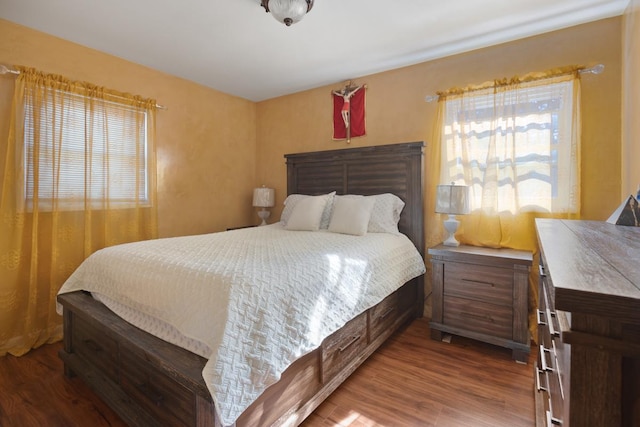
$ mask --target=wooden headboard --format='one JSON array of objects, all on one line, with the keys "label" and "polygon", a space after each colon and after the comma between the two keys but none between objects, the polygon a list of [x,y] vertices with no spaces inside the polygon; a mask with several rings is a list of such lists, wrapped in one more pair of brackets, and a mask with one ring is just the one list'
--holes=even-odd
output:
[{"label": "wooden headboard", "polygon": [[317,195],[334,191],[338,194],[353,194],[368,195],[384,193],[393,193],[402,199],[405,203],[399,224],[399,230],[411,239],[419,251],[424,256],[423,172],[423,142],[408,143],[292,154],[285,155],[287,167],[288,194],[302,194]]}]

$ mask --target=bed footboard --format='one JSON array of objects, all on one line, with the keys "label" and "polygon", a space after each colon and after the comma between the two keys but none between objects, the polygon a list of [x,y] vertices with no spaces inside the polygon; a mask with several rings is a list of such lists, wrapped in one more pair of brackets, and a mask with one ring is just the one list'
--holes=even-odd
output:
[{"label": "bed footboard", "polygon": [[[65,373],[70,376],[77,375],[95,391],[128,424],[134,426],[185,426],[212,427],[216,425],[214,406],[201,374],[206,359],[155,337],[127,323],[85,292],[75,292],[58,296],[58,300],[64,308],[64,347],[60,354],[65,366]],[[422,276],[409,282],[379,304],[363,313],[325,340],[321,347],[295,362],[284,372],[280,381],[270,387],[238,419],[237,426],[272,425],[298,425],[389,337],[399,328],[420,313],[422,304],[416,302],[423,285]]]}]

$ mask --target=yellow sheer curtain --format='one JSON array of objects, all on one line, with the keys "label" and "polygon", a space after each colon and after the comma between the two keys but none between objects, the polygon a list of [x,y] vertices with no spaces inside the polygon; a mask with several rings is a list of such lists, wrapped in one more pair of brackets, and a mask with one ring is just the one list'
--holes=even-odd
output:
[{"label": "yellow sheer curtain", "polygon": [[110,245],[153,238],[157,236],[154,134],[156,101],[109,90],[86,83],[70,81],[60,76],[45,74],[29,68],[18,67],[20,74],[16,79],[7,147],[0,154],[4,167],[0,205],[0,354],[21,355],[42,344],[59,340],[62,336],[61,318],[55,311],[56,294],[65,280],[86,257],[97,250]]},{"label": "yellow sheer curtain", "polygon": [[[579,218],[580,134],[580,67],[568,67],[461,88],[454,88],[439,94],[438,115],[434,138],[438,151],[432,155],[428,201],[435,203],[435,185],[453,182],[470,186],[472,214],[457,217],[461,223],[456,236],[462,244],[500,248],[508,248],[532,251],[537,258],[538,249],[535,228],[535,217]],[[427,238],[430,244],[442,242],[444,233],[441,216],[434,213],[433,206],[428,206]],[[535,310],[538,299],[537,292],[538,270],[535,264],[530,276],[530,329],[534,332],[536,327]],[[561,108],[568,108],[568,114],[557,114]]]}]

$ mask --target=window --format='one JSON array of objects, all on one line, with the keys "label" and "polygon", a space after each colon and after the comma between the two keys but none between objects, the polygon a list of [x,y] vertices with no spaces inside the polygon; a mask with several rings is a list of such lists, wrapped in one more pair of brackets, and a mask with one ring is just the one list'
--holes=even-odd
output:
[{"label": "window", "polygon": [[147,155],[147,111],[113,101],[94,100],[78,94],[56,90],[49,92],[45,100],[39,100],[40,108],[34,105],[32,93],[25,96],[24,117],[24,195],[28,208],[32,208],[35,197],[41,206],[56,203],[60,209],[72,210],[90,207],[98,209],[108,203],[110,208],[124,208],[139,204],[146,205],[149,201],[149,183]]},{"label": "window", "polygon": [[579,208],[578,157],[578,123],[577,80],[571,76],[562,76],[515,85],[471,91],[444,99],[441,183],[454,182],[470,186],[471,209],[481,209],[488,213],[508,212],[516,213],[529,211],[559,213],[577,212]]}]

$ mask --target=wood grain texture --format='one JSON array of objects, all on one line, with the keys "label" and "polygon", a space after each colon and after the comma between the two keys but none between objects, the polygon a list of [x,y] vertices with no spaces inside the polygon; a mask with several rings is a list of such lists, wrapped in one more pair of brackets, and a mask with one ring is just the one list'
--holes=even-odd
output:
[{"label": "wood grain texture", "polygon": [[618,320],[640,323],[640,311],[638,307],[640,301],[640,227],[616,226],[605,222],[537,219],[536,226],[540,243],[544,248],[545,265],[548,270],[553,272],[553,293],[556,309],[572,312],[579,312],[601,316],[610,316],[613,312]]},{"label": "wood grain texture", "polygon": [[529,269],[532,263],[532,253],[527,251],[466,246],[452,247],[440,245],[428,249],[432,264],[433,314],[431,325],[433,339],[440,339],[442,332],[460,335],[493,344],[511,348],[513,359],[521,361],[527,360],[529,352],[528,313],[528,281]]},{"label": "wood grain texture", "polygon": [[321,365],[322,379],[323,384],[327,382],[340,372],[359,354],[364,350],[368,343],[367,320],[368,313],[363,313],[350,321],[338,331],[323,341],[321,348],[321,355],[322,361]]},{"label": "wood grain texture", "polygon": [[96,395],[78,378],[69,379],[63,373],[63,364],[56,354],[62,347],[61,342],[40,347],[21,357],[7,356],[0,358],[0,426],[7,427],[82,427],[86,426],[105,427],[126,427],[125,423]]},{"label": "wood grain texture", "polygon": [[[545,324],[539,330],[541,346],[538,367],[548,365],[547,370],[552,382],[548,390],[540,392],[546,409],[565,426],[588,426],[598,427],[619,426],[630,427],[640,425],[640,374],[637,368],[640,363],[640,309],[640,277],[638,265],[640,261],[640,228],[619,226],[595,221],[536,220],[540,247],[540,261],[544,271],[540,278],[540,295],[545,307]],[[544,413],[539,413],[538,418],[546,417]],[[554,317],[558,326],[552,326]]]},{"label": "wood grain texture", "polygon": [[[70,323],[87,329],[80,342],[73,342],[76,333],[71,332],[71,351],[60,352],[68,372],[74,372],[98,394],[129,424],[137,426],[157,426],[161,419],[164,425],[203,426],[212,419],[213,403],[201,375],[206,359],[161,340],[127,323],[85,292],[74,292],[59,296],[58,300],[66,312],[71,310]],[[322,346],[294,362],[282,375],[281,380],[269,387],[237,420],[238,426],[271,425],[297,425],[328,396],[398,328],[414,317],[413,302],[417,293],[418,280],[411,280],[396,292],[395,302],[398,313],[385,331],[379,331],[375,337],[368,341],[368,312],[363,313],[344,330],[340,330],[326,339]],[[101,341],[101,336],[115,342],[117,350],[114,355],[102,355],[107,348],[85,343]],[[115,361],[116,378],[105,374],[100,367],[105,359]],[[79,353],[73,352],[76,345],[84,346],[93,351]],[[358,337],[354,345],[349,345],[354,335]],[[326,372],[321,376],[323,366]],[[193,410],[188,416],[183,414]]]},{"label": "wood grain texture", "polygon": [[406,329],[392,338],[362,366],[304,423],[303,427],[332,426],[473,426],[479,427],[522,426],[533,426],[533,397],[527,385],[534,387],[531,368],[534,356],[530,356],[529,366],[512,362],[510,351],[502,348],[456,336],[452,337],[451,344],[428,339],[430,333],[427,319],[417,319]]},{"label": "wood grain texture", "polygon": [[443,323],[452,328],[457,328],[462,334],[466,331],[489,335],[509,340],[513,337],[512,323],[513,319],[513,311],[511,307],[502,306],[471,299],[454,297],[445,295],[443,302],[444,312]]},{"label": "wood grain texture", "polygon": [[[531,391],[534,383],[531,367],[535,358],[535,350],[530,357],[528,366],[512,362],[509,350],[460,337],[453,337],[451,344],[429,339],[428,319],[417,319],[390,339],[323,403],[302,425],[308,427],[346,426],[357,427],[365,426],[478,427],[530,427],[534,425],[534,403]],[[127,427],[79,378],[66,378],[62,372],[62,363],[56,354],[62,347],[61,342],[39,348],[20,358],[9,356],[0,358],[0,425],[4,427],[76,427],[93,426]]]},{"label": "wood grain texture", "polygon": [[492,304],[505,306],[509,307],[513,307],[513,271],[510,269],[497,269],[494,267],[486,265],[476,265],[465,263],[451,263],[446,265],[446,270],[444,288],[445,295],[456,296],[466,298],[470,298]]}]

